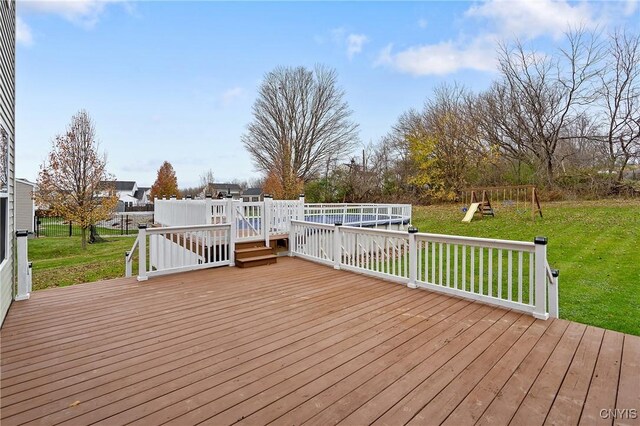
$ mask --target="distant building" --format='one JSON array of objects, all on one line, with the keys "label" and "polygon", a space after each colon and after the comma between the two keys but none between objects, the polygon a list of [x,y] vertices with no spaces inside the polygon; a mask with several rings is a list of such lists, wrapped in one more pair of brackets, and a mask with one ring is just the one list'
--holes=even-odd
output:
[{"label": "distant building", "polygon": [[17,230],[26,230],[31,233],[34,232],[35,204],[34,195],[36,184],[27,180],[27,179],[16,178],[15,195],[15,225]]},{"label": "distant building", "polygon": [[263,201],[264,195],[262,188],[248,188],[242,192],[242,197],[243,201],[248,202],[256,202]]},{"label": "distant building", "polygon": [[[127,208],[134,207],[145,206],[151,202],[150,197],[150,188],[146,187],[138,187],[136,181],[103,181],[99,183],[101,188],[107,188],[115,190],[119,200],[117,208],[118,211],[123,211]],[[108,190],[104,190],[99,193],[100,196],[108,196]]]},{"label": "distant building", "polygon": [[232,195],[233,199],[238,199],[238,200],[242,198],[242,189],[239,184],[229,183],[211,183],[204,189],[204,193],[207,194],[212,195],[213,198],[225,198],[229,195]]}]

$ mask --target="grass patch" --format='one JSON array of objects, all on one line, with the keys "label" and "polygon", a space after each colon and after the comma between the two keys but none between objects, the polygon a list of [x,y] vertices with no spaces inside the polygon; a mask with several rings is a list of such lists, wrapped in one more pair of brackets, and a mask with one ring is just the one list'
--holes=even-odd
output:
[{"label": "grass patch", "polygon": [[[135,239],[131,237],[118,237],[104,238],[102,242],[87,245],[87,250],[82,250],[80,237],[60,237],[58,238],[42,238],[32,239],[28,241],[29,260],[33,262],[33,289],[37,290],[46,288],[59,287],[120,277],[124,277],[124,253],[131,249]],[[136,261],[133,268],[137,267]]]},{"label": "grass patch", "polygon": [[496,205],[496,218],[475,219],[469,224],[460,222],[464,215],[459,206],[443,206],[413,207],[413,223],[423,232],[528,241],[533,241],[534,236],[545,236],[549,238],[548,253],[549,265],[560,270],[559,294],[560,302],[560,316],[566,319],[632,334],[640,335],[640,298],[638,294],[640,273],[640,200],[602,200],[604,201],[544,203],[543,208],[544,217],[532,221],[529,213],[519,213],[513,209],[506,209]]}]

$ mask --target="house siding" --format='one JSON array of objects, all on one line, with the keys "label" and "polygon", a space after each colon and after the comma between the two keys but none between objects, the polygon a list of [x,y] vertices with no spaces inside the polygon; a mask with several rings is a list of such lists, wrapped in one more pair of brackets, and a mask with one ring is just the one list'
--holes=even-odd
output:
[{"label": "house siding", "polygon": [[0,0],[0,124],[8,134],[9,144],[8,160],[9,164],[8,197],[8,252],[7,259],[0,264],[0,325],[2,324],[13,298],[14,280],[14,256],[15,236],[14,209],[15,174],[15,24],[16,20],[15,1]]},{"label": "house siding", "polygon": [[16,230],[26,230],[30,232],[34,232],[34,219],[35,211],[33,197],[34,186],[17,180],[16,179],[15,188],[15,226]]}]

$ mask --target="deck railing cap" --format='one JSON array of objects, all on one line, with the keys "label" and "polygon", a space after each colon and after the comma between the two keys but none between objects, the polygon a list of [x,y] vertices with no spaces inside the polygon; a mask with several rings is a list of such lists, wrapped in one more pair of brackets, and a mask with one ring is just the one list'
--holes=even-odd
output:
[{"label": "deck railing cap", "polygon": [[534,243],[536,244],[543,245],[547,245],[548,242],[547,237],[539,236],[538,236],[534,238]]}]

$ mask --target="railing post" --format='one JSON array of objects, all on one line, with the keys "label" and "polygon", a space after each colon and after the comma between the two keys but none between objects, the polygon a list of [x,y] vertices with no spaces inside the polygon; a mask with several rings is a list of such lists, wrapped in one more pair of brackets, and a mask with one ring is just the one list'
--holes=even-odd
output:
[{"label": "railing post", "polygon": [[294,257],[295,239],[294,224],[289,221],[288,242],[288,250],[289,248],[288,255],[290,257]]},{"label": "railing post", "polygon": [[418,228],[411,226],[408,228],[409,240],[409,281],[406,287],[414,289],[417,288],[417,272],[418,268],[417,261],[417,248],[416,235],[418,231]]},{"label": "railing post", "polygon": [[31,290],[31,279],[28,258],[28,246],[27,242],[28,232],[27,230],[16,230],[17,244],[17,257],[18,283],[17,294],[15,298],[16,301],[29,299]]},{"label": "railing post", "polygon": [[549,309],[549,313],[550,317],[555,318],[559,318],[559,293],[558,289],[559,275],[559,270],[556,269],[552,269],[551,272],[553,279],[549,284],[548,291]]},{"label": "railing post", "polygon": [[298,207],[297,220],[301,221],[305,221],[304,209],[305,205],[305,194],[300,194],[299,197],[298,201],[299,203]]},{"label": "railing post", "polygon": [[139,251],[139,269],[137,279],[139,281],[145,281],[148,279],[147,272],[147,263],[146,259],[147,243],[146,234],[147,224],[138,224],[138,237],[139,245],[138,243]]},{"label": "railing post", "polygon": [[262,217],[263,223],[262,223],[264,235],[265,244],[268,248],[270,244],[270,236],[272,213],[273,205],[273,201],[270,195],[265,194],[263,204],[263,208]]},{"label": "railing post", "polygon": [[131,277],[132,275],[132,263],[128,262],[128,260],[130,253],[131,252],[127,251],[125,253],[125,277]]},{"label": "railing post", "polygon": [[334,269],[338,269],[339,271],[342,257],[341,234],[341,230],[342,222],[335,222],[334,226],[333,241],[333,257]]},{"label": "railing post", "polygon": [[235,243],[237,239],[237,233],[235,215],[235,209],[233,197],[231,194],[228,194],[226,200],[226,216],[227,222],[230,226],[229,231],[229,252],[230,266],[235,266]]},{"label": "railing post", "polygon": [[536,318],[545,320],[548,319],[549,315],[546,310],[546,284],[547,278],[546,271],[547,259],[546,261],[547,237],[535,237],[534,241],[535,245],[535,300],[533,316]]}]

